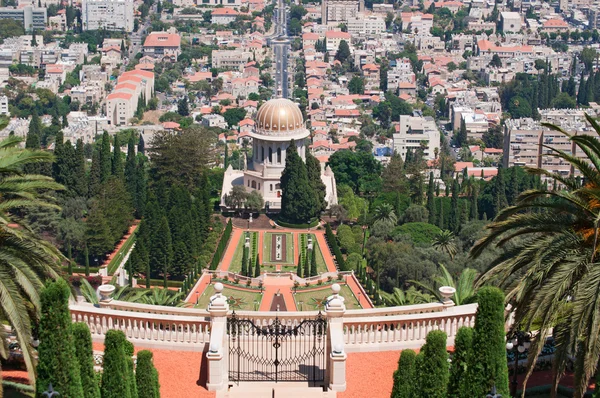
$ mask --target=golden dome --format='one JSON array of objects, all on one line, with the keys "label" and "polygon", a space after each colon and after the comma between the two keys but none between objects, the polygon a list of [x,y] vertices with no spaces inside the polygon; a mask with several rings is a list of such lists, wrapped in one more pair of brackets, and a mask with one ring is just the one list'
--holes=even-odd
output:
[{"label": "golden dome", "polygon": [[304,122],[303,117],[298,105],[288,99],[279,98],[277,99],[272,99],[263,104],[258,111],[256,117],[256,127],[258,132],[265,132],[269,135],[280,132],[284,134],[304,127]]}]

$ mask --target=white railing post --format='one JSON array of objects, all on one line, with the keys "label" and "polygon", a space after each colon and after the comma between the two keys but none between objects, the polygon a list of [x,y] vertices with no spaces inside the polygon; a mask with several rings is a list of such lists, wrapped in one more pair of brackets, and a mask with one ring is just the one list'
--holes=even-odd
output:
[{"label": "white railing post", "polygon": [[341,392],[346,391],[346,363],[347,355],[344,348],[343,317],[346,310],[344,302],[344,298],[339,295],[341,289],[338,283],[332,285],[333,296],[328,297],[325,307],[325,311],[328,319],[328,327],[327,331],[329,357],[327,363],[327,372],[329,387],[332,391]]},{"label": "white railing post", "polygon": [[223,285],[217,282],[214,287],[216,294],[210,297],[210,302],[208,308],[211,318],[211,328],[209,349],[206,355],[208,362],[208,376],[207,389],[211,391],[225,390],[228,385],[228,371],[226,350],[227,328],[227,316],[229,309],[226,297],[222,295]]}]

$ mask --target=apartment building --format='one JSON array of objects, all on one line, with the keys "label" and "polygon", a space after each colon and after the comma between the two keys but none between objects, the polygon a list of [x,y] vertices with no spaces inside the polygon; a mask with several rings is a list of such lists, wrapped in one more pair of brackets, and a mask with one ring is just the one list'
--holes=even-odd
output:
[{"label": "apartment building", "polygon": [[104,29],[114,31],[121,31],[132,32],[134,27],[134,4],[133,0],[83,0],[82,5],[82,22],[84,30],[93,30]]},{"label": "apartment building", "polygon": [[351,34],[347,32],[337,31],[328,31],[325,33],[326,45],[326,51],[337,51],[342,40],[346,41],[350,46]]},{"label": "apartment building", "polygon": [[37,30],[45,30],[47,21],[47,9],[30,6],[27,6],[22,8],[0,7],[0,19],[12,19],[21,22],[26,31]]},{"label": "apartment building", "polygon": [[253,59],[253,53],[249,51],[235,50],[212,50],[212,66],[215,68],[219,68],[243,71],[244,65]]},{"label": "apartment building", "polygon": [[321,6],[322,7],[321,11],[322,25],[326,25],[330,23],[337,25],[337,23],[346,23],[351,19],[356,17],[358,13],[364,10],[364,0],[323,0]]},{"label": "apartment building", "polygon": [[142,94],[147,104],[154,92],[154,73],[148,71],[138,70],[134,70],[122,74],[119,78],[116,86],[112,93],[108,95],[106,103],[106,114],[110,124],[114,126],[127,125],[133,117],[137,108],[139,98]]},{"label": "apartment building", "polygon": [[151,32],[146,38],[143,47],[144,55],[150,56],[154,58],[172,62],[176,62],[179,54],[181,54],[181,38],[179,34],[162,32]]},{"label": "apartment building", "polygon": [[541,125],[542,121],[557,124],[570,134],[581,135],[595,135],[594,131],[584,118],[583,111],[571,109],[557,110],[541,111],[542,120],[538,121],[528,118],[507,120],[505,124],[504,137],[504,150],[503,163],[505,167],[517,166],[542,168],[554,173],[569,177],[573,172],[570,164],[553,155],[551,150],[542,146],[545,145],[577,156],[583,159],[587,158],[585,154],[570,141],[567,136],[559,132],[551,130]]},{"label": "apartment building", "polygon": [[378,15],[370,15],[358,14],[356,17],[348,19],[348,22],[346,23],[348,32],[353,35],[360,34],[379,34],[386,31],[386,26],[385,21],[383,17]]},{"label": "apartment building", "polygon": [[0,115],[8,115],[10,114],[9,109],[9,101],[7,96],[0,96]]},{"label": "apartment building", "polygon": [[434,119],[431,117],[413,116],[401,115],[399,123],[395,124],[396,134],[393,134],[393,144],[394,150],[401,155],[403,159],[406,159],[406,154],[408,150],[415,151],[423,146],[424,150],[424,156],[428,159],[434,159],[435,155],[435,149],[440,147],[440,133]]}]

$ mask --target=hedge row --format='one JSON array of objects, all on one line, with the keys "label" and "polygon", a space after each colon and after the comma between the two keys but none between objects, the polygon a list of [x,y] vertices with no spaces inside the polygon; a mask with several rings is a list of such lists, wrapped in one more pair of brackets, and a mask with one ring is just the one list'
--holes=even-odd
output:
[{"label": "hedge row", "polygon": [[329,245],[336,260],[338,267],[338,271],[347,271],[344,258],[339,247],[337,240],[328,222],[326,225],[326,238]]},{"label": "hedge row", "polygon": [[[170,287],[181,288],[183,285],[183,281],[169,280],[167,282],[167,286]],[[164,286],[164,280],[162,279],[151,279],[150,281],[150,285],[153,286]],[[138,278],[137,281],[138,285],[142,285],[145,286],[146,284],[146,279],[144,278]]]},{"label": "hedge row", "polygon": [[[72,267],[72,273],[83,274],[85,274],[86,269],[84,268],[86,267]],[[89,267],[89,272],[92,273],[98,273],[99,271],[99,267]],[[61,268],[64,272],[69,273],[69,266],[62,266]]]},{"label": "hedge row", "polygon": [[232,223],[230,219],[220,239],[215,252],[213,255],[210,266],[210,270],[215,270],[217,267],[223,255],[226,248],[231,235],[232,229]]},{"label": "hedge row", "polygon": [[296,224],[288,223],[279,219],[278,218],[277,223],[277,224],[283,227],[290,228],[301,229],[312,228],[318,225],[319,221],[319,219],[315,219],[310,222],[311,223],[305,224]]}]

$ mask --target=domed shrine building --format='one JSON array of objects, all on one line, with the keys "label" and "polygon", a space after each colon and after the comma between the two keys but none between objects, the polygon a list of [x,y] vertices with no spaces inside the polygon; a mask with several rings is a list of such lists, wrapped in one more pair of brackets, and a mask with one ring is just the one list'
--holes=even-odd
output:
[{"label": "domed shrine building", "polygon": [[[243,185],[247,192],[258,191],[262,194],[267,211],[276,212],[281,209],[281,192],[280,179],[286,163],[286,153],[291,141],[295,140],[298,153],[305,162],[309,143],[309,131],[306,127],[301,111],[295,103],[287,99],[278,98],[269,100],[260,107],[255,118],[255,129],[250,134],[252,141],[252,156],[245,161],[244,170],[234,170],[231,165],[225,170],[221,199],[221,207],[226,210],[225,195],[231,192],[233,185]],[[337,204],[337,196],[335,178],[331,169],[322,164],[321,178],[326,188],[326,200],[329,206]]]}]

